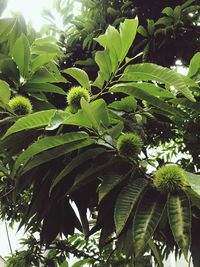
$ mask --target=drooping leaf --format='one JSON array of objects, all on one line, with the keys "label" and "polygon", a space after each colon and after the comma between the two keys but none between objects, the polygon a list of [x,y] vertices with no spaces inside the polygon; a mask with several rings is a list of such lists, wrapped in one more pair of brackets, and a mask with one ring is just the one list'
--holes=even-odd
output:
[{"label": "drooping leaf", "polygon": [[192,188],[188,187],[184,190],[190,200],[191,204],[191,206],[195,206],[200,209],[200,195],[195,192]]},{"label": "drooping leaf", "polygon": [[112,189],[125,178],[126,175],[123,175],[110,172],[112,173],[105,175],[104,175],[102,184],[101,185],[99,189],[99,201],[100,203]]},{"label": "drooping leaf", "polygon": [[164,267],[163,260],[160,252],[156,245],[151,238],[148,242],[148,244],[153,253],[156,260],[159,266],[160,267]]},{"label": "drooping leaf", "polygon": [[74,78],[76,80],[77,80],[80,85],[87,89],[90,89],[90,83],[89,78],[87,74],[84,70],[77,68],[72,67],[74,68],[69,68],[63,71],[63,72],[68,74]]},{"label": "drooping leaf", "polygon": [[29,42],[26,36],[22,33],[15,43],[12,50],[12,56],[18,67],[23,78],[28,76],[29,69],[30,55],[30,47]]},{"label": "drooping leaf", "polygon": [[117,236],[118,236],[123,229],[133,209],[148,183],[146,180],[142,179],[137,179],[135,180],[131,180],[128,184],[128,185],[123,188],[118,197],[115,206],[114,216]]},{"label": "drooping leaf", "polygon": [[87,161],[92,159],[105,152],[105,149],[101,148],[91,148],[93,149],[88,149],[88,150],[80,154],[71,161],[59,174],[55,179],[51,187],[50,191],[66,176],[75,169],[79,167],[82,164]]},{"label": "drooping leaf", "polygon": [[177,91],[181,93],[187,98],[190,100],[195,102],[194,95],[193,97],[192,93],[186,85],[181,75],[172,70],[150,63],[143,63],[141,64],[130,65],[125,69],[124,73],[120,79],[122,81],[150,81],[148,80],[156,81],[160,83],[163,83],[168,86],[173,86]]},{"label": "drooping leaf", "polygon": [[188,172],[185,171],[185,176],[187,180],[188,183],[194,192],[196,192],[199,196],[200,198],[200,175],[195,174]]},{"label": "drooping leaf", "polygon": [[167,204],[168,210],[168,214],[170,226],[175,240],[183,253],[186,259],[189,251],[191,240],[191,212],[190,203],[186,193],[182,192],[180,192],[176,194],[170,194],[168,198]]},{"label": "drooping leaf", "polygon": [[42,128],[48,125],[50,120],[54,115],[56,111],[57,110],[46,110],[44,111],[37,112],[28,115],[19,119],[10,127],[2,138],[2,140],[11,135],[15,133],[19,132],[36,128]]},{"label": "drooping leaf", "polygon": [[118,159],[111,159],[108,162],[99,166],[96,166],[92,167],[85,172],[83,173],[81,173],[77,176],[71,189],[70,192],[71,193],[85,185],[96,179],[100,176],[104,175],[108,170],[117,164],[119,164],[120,160]]},{"label": "drooping leaf", "polygon": [[157,192],[153,192],[150,190],[148,190],[141,199],[137,207],[133,223],[133,234],[134,246],[136,257],[140,254],[146,245],[147,243],[153,235],[160,220],[165,206],[166,202],[165,198],[158,193]]}]

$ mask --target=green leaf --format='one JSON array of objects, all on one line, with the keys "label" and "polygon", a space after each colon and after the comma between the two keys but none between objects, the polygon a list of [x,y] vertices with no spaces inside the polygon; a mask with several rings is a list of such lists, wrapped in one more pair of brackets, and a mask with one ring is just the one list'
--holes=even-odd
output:
[{"label": "green leaf", "polygon": [[193,205],[199,208],[200,210],[200,195],[195,192],[192,188],[186,187],[188,188],[184,188],[186,189],[184,190],[191,202],[191,206],[193,206]]},{"label": "green leaf", "polygon": [[123,97],[120,101],[115,101],[111,103],[108,107],[116,110],[124,111],[129,112],[129,113],[135,111],[137,107],[137,103],[134,97],[133,96]]},{"label": "green leaf", "polygon": [[48,63],[56,56],[56,53],[54,53],[48,54],[47,53],[39,55],[32,60],[31,67],[31,72],[33,73],[41,67]]},{"label": "green leaf", "polygon": [[190,186],[194,191],[195,192],[200,196],[200,175],[198,175],[188,172],[185,171],[184,174],[185,172],[185,176],[187,180],[187,181]]},{"label": "green leaf", "polygon": [[160,267],[164,267],[164,265],[162,261],[162,256],[159,250],[156,245],[151,238],[148,242],[148,244],[154,255],[155,259],[156,259],[159,266]]},{"label": "green leaf", "polygon": [[4,105],[2,106],[4,107],[9,102],[11,93],[10,90],[9,84],[2,80],[0,80],[0,106]]},{"label": "green leaf", "polygon": [[148,33],[144,27],[140,25],[137,30],[138,33],[144,37],[148,37]]},{"label": "green leaf", "polygon": [[68,117],[63,123],[65,125],[72,125],[81,126],[86,128],[93,129],[92,123],[91,122],[87,116],[87,115],[84,111],[80,109],[76,114],[73,114]]},{"label": "green leaf", "polygon": [[88,103],[83,97],[81,100],[81,105],[83,112],[85,112],[86,115],[89,120],[90,121],[93,128],[94,129],[98,131],[101,130],[102,127],[108,127],[109,125],[109,121],[106,103],[105,102],[103,99],[99,99],[90,103]]},{"label": "green leaf", "polygon": [[141,195],[146,187],[148,183],[146,180],[142,179],[138,179],[134,180],[131,180],[128,184],[128,185],[123,188],[118,197],[116,201],[114,215],[115,224],[116,228],[116,234],[119,235],[125,226],[126,223],[133,209]]},{"label": "green leaf", "polygon": [[0,43],[2,43],[6,41],[7,39],[8,41],[8,33],[10,33],[11,29],[12,29],[16,22],[16,19],[14,18],[2,18],[4,19],[0,19],[0,26],[1,24],[0,31]]},{"label": "green leaf", "polygon": [[127,54],[135,38],[137,31],[138,24],[138,20],[136,19],[125,19],[125,21],[124,22],[120,24],[120,30],[119,28],[120,36],[121,40],[122,48],[120,55],[119,61],[122,62]]},{"label": "green leaf", "polygon": [[63,71],[63,72],[68,74],[74,78],[76,80],[77,80],[80,85],[87,89],[90,89],[90,83],[89,78],[86,72],[78,68],[69,68]]},{"label": "green leaf", "polygon": [[168,16],[172,16],[173,18],[174,13],[173,9],[171,7],[167,7],[163,9],[161,13],[164,14],[166,14]]},{"label": "green leaf", "polygon": [[62,267],[69,267],[68,263],[69,262],[65,261],[59,266]]},{"label": "green leaf", "polygon": [[101,35],[97,38],[95,38],[96,41],[106,49],[108,50],[110,61],[111,59],[111,68],[113,73],[115,72],[118,66],[118,62],[120,62],[120,55],[122,50],[121,39],[119,33],[113,26],[109,25],[107,29],[105,34]]},{"label": "green leaf", "polygon": [[68,116],[69,118],[70,114],[65,111],[59,110],[57,110],[50,120],[49,123],[45,129],[47,130],[51,130],[51,131],[56,129],[65,122]]},{"label": "green leaf", "polygon": [[112,65],[108,52],[108,50],[103,50],[105,51],[97,51],[95,55],[95,61],[97,64],[99,68],[98,76],[94,82],[93,85],[96,86],[101,89],[103,87],[104,83],[104,82],[109,80],[112,72]]},{"label": "green leaf", "polygon": [[168,198],[167,204],[168,210],[168,214],[170,226],[175,240],[183,253],[186,259],[187,259],[188,252],[190,247],[191,239],[191,212],[190,203],[186,193],[182,192],[180,192],[176,194],[170,194]]},{"label": "green leaf", "polygon": [[26,116],[19,119],[10,127],[2,138],[2,140],[11,135],[15,133],[19,132],[36,128],[43,128],[48,125],[50,120],[54,115],[56,111],[57,110],[46,110],[44,111],[36,112],[32,114],[26,115]]},{"label": "green leaf", "polygon": [[111,137],[115,139],[119,137],[122,132],[124,128],[124,123],[120,121],[120,122],[115,125],[111,128],[108,129],[108,133]]},{"label": "green leaf", "polygon": [[53,72],[49,71],[46,67],[41,67],[40,69],[36,71],[29,81],[29,83],[54,83],[63,82],[63,79],[59,77],[56,77]]},{"label": "green leaf", "polygon": [[[190,62],[189,71],[187,75],[191,78],[194,78],[200,71],[200,52],[197,52],[192,58]],[[198,77],[199,78],[200,80],[200,77]]]},{"label": "green leaf", "polygon": [[99,202],[101,202],[113,188],[125,178],[125,175],[122,175],[114,173],[110,172],[112,173],[103,176],[103,181],[99,189]]},{"label": "green leaf", "polygon": [[51,192],[54,187],[66,176],[75,169],[79,167],[82,164],[89,160],[93,159],[99,155],[105,152],[105,149],[101,148],[93,148],[91,149],[87,149],[89,150],[85,151],[77,156],[73,159],[72,160],[59,174],[55,179],[51,187],[50,192]]},{"label": "green leaf", "polygon": [[51,136],[42,138],[36,141],[31,145],[24,151],[22,152],[15,162],[14,169],[17,172],[21,165],[24,169],[24,167],[33,157],[40,153],[53,148],[73,142],[82,140],[88,138],[88,134],[81,132],[71,132],[73,133],[69,133],[59,136]]},{"label": "green leaf", "polygon": [[110,89],[111,92],[115,92],[122,93],[134,96],[136,98],[147,101],[147,102],[156,107],[160,110],[162,110],[168,113],[169,114],[180,116],[181,116],[185,115],[179,110],[173,107],[163,100],[159,98],[155,95],[155,96],[151,94],[151,91],[149,92],[143,88],[142,84],[133,83],[133,85],[130,83],[124,83],[115,85],[112,87]]},{"label": "green leaf", "polygon": [[85,185],[89,183],[95,179],[98,179],[96,178],[100,177],[106,173],[106,171],[110,170],[110,168],[111,168],[117,164],[119,164],[120,160],[118,159],[111,159],[111,160],[104,164],[97,166],[92,167],[85,172],[78,175],[77,176],[71,189],[70,192],[71,193],[75,191]]},{"label": "green leaf", "polygon": [[23,86],[23,90],[24,88],[27,92],[34,93],[43,92],[60,94],[61,95],[66,95],[66,93],[63,89],[58,86],[48,83],[27,83]]},{"label": "green leaf", "polygon": [[195,102],[195,100],[191,92],[187,86],[186,85],[182,76],[174,71],[151,63],[142,63],[144,64],[139,64],[131,65],[127,66],[124,72],[124,73],[120,79],[122,81],[156,81],[160,83],[164,83],[167,86],[173,86],[177,91],[181,93],[190,100],[194,102]]},{"label": "green leaf", "polygon": [[22,33],[21,35],[16,41],[12,49],[11,54],[19,69],[22,76],[23,77],[27,77],[29,72],[30,53],[30,47],[29,42],[26,36]]},{"label": "green leaf", "polygon": [[165,198],[158,193],[154,191],[149,190],[148,192],[143,195],[137,207],[133,223],[133,236],[134,242],[133,240],[136,257],[140,254],[145,247],[147,243],[153,235],[160,220],[165,206],[166,202]]},{"label": "green leaf", "polygon": [[29,161],[25,167],[23,168],[22,169],[21,175],[34,168],[44,163],[52,160],[59,157],[64,155],[70,152],[76,151],[77,150],[91,145],[95,143],[96,142],[92,139],[88,138],[87,139],[83,139],[75,141],[70,142],[65,144],[59,145],[50,149],[43,151],[45,152],[40,153],[33,157],[33,159]]}]

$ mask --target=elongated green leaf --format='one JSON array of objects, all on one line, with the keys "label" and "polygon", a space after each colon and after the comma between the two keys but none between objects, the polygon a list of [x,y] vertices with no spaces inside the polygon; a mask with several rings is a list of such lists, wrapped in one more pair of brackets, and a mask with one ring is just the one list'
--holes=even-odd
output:
[{"label": "elongated green leaf", "polygon": [[90,89],[90,83],[89,78],[86,72],[78,68],[69,68],[63,71],[63,72],[68,74],[74,78],[74,79],[78,81],[78,83],[84,87],[85,88]]},{"label": "elongated green leaf", "polygon": [[197,52],[193,57],[190,62],[189,71],[187,75],[192,78],[198,73],[200,72],[200,52]]},{"label": "elongated green leaf", "polygon": [[26,92],[34,93],[43,92],[54,93],[62,95],[66,95],[66,93],[63,89],[58,86],[48,83],[28,83],[27,82],[23,88],[28,91]]},{"label": "elongated green leaf", "polygon": [[9,101],[11,93],[10,90],[9,84],[4,81],[0,80],[0,106],[3,105],[3,106],[7,104]]},{"label": "elongated green leaf", "polygon": [[129,182],[129,184],[123,188],[117,199],[115,206],[114,217],[117,235],[121,234],[120,233],[123,229],[134,207],[138,200],[148,183],[146,180],[142,179],[137,179]]},{"label": "elongated green leaf", "polygon": [[114,85],[114,86],[110,88],[111,93],[112,92],[118,92],[134,96],[134,97],[142,100],[146,100],[147,102],[161,110],[165,111],[169,114],[177,115],[178,116],[182,116],[183,114],[182,112],[177,109],[173,108],[172,106],[168,104],[163,100],[159,98],[156,96],[151,95],[150,93],[144,90],[140,86],[132,85],[131,83],[125,84],[127,83],[123,83],[121,84]]},{"label": "elongated green leaf", "polygon": [[185,171],[185,176],[187,180],[188,183],[194,192],[196,192],[199,196],[200,198],[200,175],[198,175],[188,172]]},{"label": "elongated green leaf", "polygon": [[141,64],[130,65],[125,69],[124,73],[120,79],[120,80],[125,81],[146,81],[150,80],[160,82],[158,83],[163,83],[168,86],[174,86],[175,89],[189,99],[195,102],[195,100],[191,92],[184,82],[184,80],[181,75],[172,70],[150,63],[145,63]]},{"label": "elongated green leaf", "polygon": [[55,179],[51,187],[50,191],[66,176],[75,169],[79,167],[80,165],[89,160],[93,159],[99,155],[105,152],[105,149],[101,148],[91,148],[93,149],[88,149],[88,150],[80,154],[71,161],[59,174]]},{"label": "elongated green leaf", "polygon": [[195,192],[192,188],[188,187],[184,190],[191,202],[191,205],[194,206],[198,207],[200,210],[200,195]]},{"label": "elongated green leaf", "polygon": [[33,113],[19,119],[9,128],[3,137],[2,140],[11,135],[12,134],[16,133],[21,131],[28,130],[36,128],[42,128],[48,125],[50,120],[54,114],[55,114],[56,110],[45,110],[47,111],[42,111]]},{"label": "elongated green leaf", "polygon": [[77,141],[73,141],[68,143],[57,146],[47,150],[34,156],[32,160],[29,161],[25,167],[21,169],[21,174],[23,174],[32,169],[40,165],[53,159],[57,158],[70,152],[75,151],[82,148],[89,146],[95,143],[96,142],[92,139],[88,138],[86,139],[82,139]]},{"label": "elongated green leaf", "polygon": [[166,204],[166,199],[158,193],[156,192],[152,192],[150,189],[148,192],[143,195],[137,207],[133,223],[133,232],[134,246],[136,257],[140,254],[146,245],[147,243],[153,235],[160,220],[165,206]]},{"label": "elongated green leaf", "polygon": [[0,31],[0,43],[2,43],[8,39],[8,34],[13,27],[13,26],[16,22],[16,19],[14,18],[4,18],[0,19],[0,26],[1,24]]},{"label": "elongated green leaf", "polygon": [[119,33],[120,31],[120,36],[122,47],[119,60],[120,62],[123,61],[123,60],[127,54],[135,38],[137,31],[138,24],[138,20],[136,19],[125,19],[125,21],[124,22],[120,24],[120,26]]},{"label": "elongated green leaf", "polygon": [[31,66],[31,72],[33,73],[41,67],[48,63],[56,56],[56,53],[49,53],[51,54],[44,53],[46,54],[42,54],[33,59]]},{"label": "elongated green leaf", "polygon": [[167,201],[168,213],[169,221],[172,232],[175,239],[175,240],[182,251],[186,259],[187,259],[188,252],[190,247],[191,239],[191,212],[190,203],[186,193],[182,192],[178,192],[180,193],[169,195],[168,202]]},{"label": "elongated green leaf", "polygon": [[162,261],[162,257],[161,254],[156,245],[151,238],[148,242],[148,244],[154,255],[154,256],[156,259],[159,266],[160,267],[164,267],[164,265]]},{"label": "elongated green leaf", "polygon": [[80,132],[71,132],[73,133],[69,133],[59,136],[51,136],[40,139],[27,148],[25,151],[20,154],[15,163],[14,170],[17,171],[20,166],[23,166],[24,167],[28,161],[38,154],[45,151],[46,150],[70,143],[71,142],[80,141],[89,137],[88,136],[86,133]]},{"label": "elongated green leaf", "polygon": [[30,47],[29,42],[26,36],[22,33],[20,37],[17,40],[14,45],[11,53],[14,60],[18,66],[19,69],[21,74],[23,77],[27,77],[29,69],[30,55]]},{"label": "elongated green leaf", "polygon": [[119,183],[127,176],[125,175],[121,175],[116,173],[112,173],[112,171],[110,174],[104,175],[102,184],[101,185],[99,189],[99,201],[100,203],[110,191]]},{"label": "elongated green leaf", "polygon": [[97,167],[98,166],[95,166],[89,169],[85,172],[80,174],[77,176],[71,189],[70,192],[71,193],[83,186],[100,177],[105,174],[108,169],[110,170],[111,167],[117,165],[115,164],[119,164],[120,160],[118,159],[111,159],[111,160],[104,164]]}]

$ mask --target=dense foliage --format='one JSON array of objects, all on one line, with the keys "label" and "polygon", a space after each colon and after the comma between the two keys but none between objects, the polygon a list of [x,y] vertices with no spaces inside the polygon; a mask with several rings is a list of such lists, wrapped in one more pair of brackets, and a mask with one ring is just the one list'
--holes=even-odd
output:
[{"label": "dense foliage", "polygon": [[[184,76],[168,68],[151,63],[138,63],[141,55],[136,55],[138,40],[137,30],[144,37],[145,45],[150,47],[145,28],[138,26],[138,20],[133,15],[123,17],[116,23],[108,21],[116,26],[109,26],[103,34],[107,21],[95,39],[95,47],[88,46],[96,66],[91,72],[74,66],[66,68],[62,63],[65,51],[53,36],[43,37],[28,27],[20,16],[0,20],[0,84],[1,130],[0,135],[1,217],[13,223],[17,221],[29,231],[30,236],[24,243],[28,245],[28,249],[17,253],[8,260],[8,266],[39,266],[40,261],[45,266],[68,266],[67,259],[70,253],[80,259],[76,266],[82,266],[86,263],[92,266],[146,266],[150,263],[148,255],[153,255],[158,266],[163,266],[163,260],[172,251],[183,253],[186,259],[191,250],[195,267],[199,266],[198,252],[199,242],[196,230],[200,226],[199,155],[199,120],[200,114],[199,103],[200,89],[199,85],[200,53],[194,55],[190,64],[188,74]],[[192,11],[186,10],[196,1],[187,1],[182,6],[165,9],[164,18],[160,18],[161,24],[166,26],[165,21],[172,23],[172,17],[191,19],[180,12],[196,12],[200,6],[192,6]],[[158,28],[154,28],[151,44],[156,41]],[[91,6],[91,12],[87,14],[96,18]],[[34,235],[40,233],[40,242]],[[154,24],[150,21],[148,31]],[[75,58],[70,54],[73,65]],[[105,1],[101,8],[111,1]],[[84,16],[90,11],[86,8]],[[193,22],[196,30],[199,26]],[[116,3],[112,2],[113,10]],[[166,65],[173,64],[170,60]],[[83,36],[80,28],[79,35]],[[84,52],[87,59],[88,54]]]}]

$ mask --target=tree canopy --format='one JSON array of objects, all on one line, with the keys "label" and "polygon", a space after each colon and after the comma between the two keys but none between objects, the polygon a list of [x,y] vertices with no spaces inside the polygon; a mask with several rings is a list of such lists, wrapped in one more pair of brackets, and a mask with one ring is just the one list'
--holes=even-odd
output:
[{"label": "tree canopy", "polygon": [[[76,17],[65,13],[67,7],[72,6],[71,1],[55,1],[55,7],[65,20],[66,30],[62,32],[54,26],[52,18],[45,36],[28,27],[21,16],[0,19],[0,149],[0,198],[1,202],[0,215],[12,225],[17,222],[24,226],[29,236],[21,242],[27,245],[28,249],[17,252],[7,260],[7,266],[37,266],[41,263],[45,266],[68,266],[68,258],[72,253],[78,260],[75,266],[149,266],[153,255],[157,266],[162,267],[164,259],[173,251],[178,255],[183,254],[188,260],[188,252],[192,254],[194,267],[199,267],[199,246],[198,231],[200,223],[199,158],[200,79],[199,24],[199,6],[197,1],[154,1],[156,6],[149,6],[149,1],[94,1],[84,0],[82,6],[82,14]],[[179,59],[188,69],[187,75],[181,74],[170,68]],[[46,10],[46,19],[53,16]],[[59,40],[51,34],[59,34]],[[36,233],[40,234],[40,239],[36,239]]]}]

